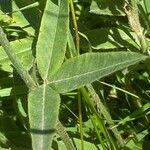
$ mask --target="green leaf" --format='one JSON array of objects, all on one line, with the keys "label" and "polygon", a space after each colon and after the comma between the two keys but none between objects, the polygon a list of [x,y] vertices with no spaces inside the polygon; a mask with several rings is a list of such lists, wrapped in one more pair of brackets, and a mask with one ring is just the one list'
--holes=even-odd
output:
[{"label": "green leaf", "polygon": [[124,149],[127,150],[143,150],[150,149],[148,148],[150,144],[149,145],[149,140],[147,144],[146,142],[146,139],[144,139],[149,133],[147,129],[143,131],[141,131],[141,132],[136,134],[136,139],[137,137],[136,141],[132,138],[126,143]]},{"label": "green leaf", "polygon": [[70,30],[68,33],[68,46],[71,58],[72,57],[77,55],[77,52],[74,41],[73,42],[73,38]]},{"label": "green leaf", "polygon": [[[88,141],[84,141],[85,150],[99,150],[97,149],[103,150],[102,146],[99,144],[100,145],[93,144],[93,143]],[[54,149],[62,150],[66,150],[66,148],[63,142],[59,140],[57,142],[58,146],[57,144],[55,148],[54,146]],[[73,138],[73,140],[76,146],[76,149],[78,150],[82,149],[80,147],[81,140],[76,138]]]},{"label": "green leaf", "polygon": [[145,7],[147,15],[148,14],[150,13],[150,5],[149,0],[143,0],[144,2]]},{"label": "green leaf", "polygon": [[[97,50],[102,49],[106,49],[106,50],[110,49],[119,48],[127,48],[136,50],[140,48],[138,44],[136,43],[135,38],[136,37],[134,33],[132,31],[131,33],[125,30],[124,28],[124,30],[114,27],[110,27],[112,28],[104,28],[91,30],[84,33],[87,37],[93,49]],[[82,46],[81,44],[82,49],[88,49],[89,46],[88,45],[86,41],[82,38],[81,37]],[[134,40],[133,38],[134,36]]]},{"label": "green leaf", "polygon": [[103,1],[105,0],[95,0],[97,1],[92,1],[92,3],[90,8],[90,12],[93,13],[101,15],[108,15],[113,16],[111,15],[118,16],[125,16],[125,13],[121,10],[123,7],[123,2],[121,5],[121,2],[117,1],[107,0]]},{"label": "green leaf", "polygon": [[61,65],[64,59],[66,46],[67,42],[68,22],[68,14],[69,10],[68,5],[68,0],[52,0],[54,1],[47,0],[46,5],[42,19],[40,29],[39,35],[37,43],[37,64],[40,74],[43,79],[46,79],[56,72]]},{"label": "green leaf", "polygon": [[[14,27],[15,26],[19,27],[23,29],[31,35],[33,36],[35,31],[33,28],[34,27],[29,26],[29,22],[28,21],[24,16],[22,13],[23,12],[18,11],[18,12],[12,14],[12,20],[13,18],[11,25],[12,26]],[[10,11],[14,11],[18,9],[19,9],[19,8],[13,0],[12,2],[12,10]]]},{"label": "green leaf", "polygon": [[12,18],[9,16],[5,14],[0,10],[0,24],[1,26],[8,25],[12,22]]},{"label": "green leaf", "polygon": [[146,113],[147,110],[150,109],[150,104],[148,103],[139,108],[128,116],[121,120],[118,124],[118,125],[122,124],[123,125],[128,122],[134,120],[139,118],[137,117],[141,117],[144,113]]},{"label": "green leaf", "polygon": [[[1,131],[0,133],[0,146],[2,144],[6,145],[11,144],[9,145],[13,145],[11,142],[11,140],[10,142],[8,138],[7,140],[7,138]],[[0,149],[2,150],[1,146]]]},{"label": "green leaf", "polygon": [[[23,0],[14,0],[16,1],[12,2],[12,11],[16,13],[12,13],[12,15],[14,22],[12,25],[13,26],[18,26],[20,27],[31,35],[34,35],[35,29],[36,31],[39,26],[40,21],[41,17],[41,13],[39,9],[36,8],[36,4],[34,8],[35,0],[27,0],[29,1]],[[22,9],[24,10],[21,11],[17,11],[21,9]],[[30,6],[30,10],[29,8]]]},{"label": "green leaf", "polygon": [[43,85],[37,88],[29,93],[29,102],[28,106],[29,112],[29,116],[30,128],[31,132],[32,144],[33,150],[43,150],[50,149],[53,136],[55,132],[55,129],[58,118],[59,109],[60,99],[59,94],[58,94],[47,85]]},{"label": "green leaf", "polygon": [[26,92],[26,87],[24,86],[16,86],[18,87],[13,87],[13,91],[12,93],[12,88],[8,88],[0,89],[0,97],[5,97],[12,96],[16,95],[14,96],[25,94]]},{"label": "green leaf", "polygon": [[[12,13],[15,13],[16,12],[25,10],[33,8],[39,6],[39,2],[35,2],[33,3],[28,5],[28,3],[26,6],[13,11]],[[21,0],[19,0],[20,4],[22,4]],[[18,0],[16,0],[16,1],[17,1]],[[27,1],[26,0],[26,2],[27,2]],[[32,15],[32,17],[33,17],[33,16]]]},{"label": "green leaf", "polygon": [[[20,147],[29,148],[30,148],[30,139],[28,134],[24,132],[24,134],[20,129],[20,127],[16,124],[14,119],[11,116],[10,118],[11,114],[8,115],[4,114],[6,115],[1,115],[0,120],[0,132],[7,138],[1,139],[0,140],[2,140],[2,144],[3,143],[5,144],[4,142],[6,141],[6,145],[12,148],[15,148],[16,146],[16,145]],[[2,138],[2,135],[0,135],[0,139],[1,138]]]},{"label": "green leaf", "polygon": [[108,75],[114,72],[139,62],[139,61],[143,60],[147,58],[147,56],[141,55],[143,54],[128,52],[112,52],[108,53],[89,53],[78,56],[68,60],[64,63],[58,71],[52,78],[50,82],[50,86],[59,92],[62,93],[68,92],[75,89],[85,85],[97,79],[99,79]]},{"label": "green leaf", "polygon": [[[16,54],[20,59],[23,64],[23,66],[27,69],[29,69],[30,66],[32,61],[32,53],[31,49],[32,41],[34,40],[30,39],[27,39],[28,38],[24,39],[18,40],[11,42],[10,41],[10,45],[13,47],[13,51],[14,50]],[[0,49],[0,66],[2,70],[3,68],[3,70],[11,72],[12,71],[12,67],[10,65],[11,63],[6,53],[5,52],[1,46]]]}]

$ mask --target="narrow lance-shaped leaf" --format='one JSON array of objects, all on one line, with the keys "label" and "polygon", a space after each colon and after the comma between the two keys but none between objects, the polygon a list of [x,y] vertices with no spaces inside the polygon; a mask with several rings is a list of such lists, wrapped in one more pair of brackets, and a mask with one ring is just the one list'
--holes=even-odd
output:
[{"label": "narrow lance-shaped leaf", "polygon": [[39,33],[38,41],[37,42],[37,64],[41,77],[44,79],[50,78],[50,76],[56,72],[61,65],[64,59],[66,46],[67,42],[67,35],[69,23],[68,20],[68,0],[56,0],[50,1],[52,0],[47,0],[44,12],[42,19],[40,28]]},{"label": "narrow lance-shaped leaf", "polygon": [[63,93],[76,89],[93,81],[97,79],[99,79],[108,75],[114,72],[139,62],[139,61],[143,60],[147,58],[147,56],[138,53],[126,52],[112,52],[108,53],[90,53],[81,55],[70,59],[65,62],[58,71],[52,78],[52,79],[49,83],[51,87],[58,91],[58,92]]},{"label": "narrow lance-shaped leaf", "polygon": [[58,120],[58,118],[60,99],[59,94],[57,93],[53,90],[47,85],[43,85],[37,88],[29,93],[29,100],[28,104],[29,114],[29,118],[31,134],[32,142],[32,146],[33,150],[46,150],[50,149],[53,136],[55,132],[56,124]]}]

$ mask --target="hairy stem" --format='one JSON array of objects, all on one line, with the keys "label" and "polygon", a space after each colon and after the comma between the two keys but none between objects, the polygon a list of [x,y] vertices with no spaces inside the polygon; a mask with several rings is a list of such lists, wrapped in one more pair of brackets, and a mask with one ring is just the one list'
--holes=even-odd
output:
[{"label": "hairy stem", "polygon": [[131,0],[131,6],[129,3],[125,2],[124,9],[124,10],[126,14],[130,25],[132,29],[135,33],[136,34],[139,41],[141,45],[142,52],[145,53],[148,51],[146,42],[145,37],[143,33],[143,28],[142,28],[140,23],[138,10],[137,1],[135,0]]},{"label": "hairy stem", "polygon": [[56,129],[58,134],[59,134],[63,141],[67,149],[68,150],[76,150],[76,149],[73,144],[73,143],[70,138],[66,131],[65,130],[65,129],[59,120],[57,123]]},{"label": "hairy stem", "polygon": [[33,80],[26,70],[24,68],[19,59],[11,47],[9,42],[7,38],[5,33],[3,31],[2,27],[0,27],[0,43],[8,56],[13,65],[17,71],[18,73],[24,81],[25,83],[28,87],[30,89],[34,88],[36,86]]}]

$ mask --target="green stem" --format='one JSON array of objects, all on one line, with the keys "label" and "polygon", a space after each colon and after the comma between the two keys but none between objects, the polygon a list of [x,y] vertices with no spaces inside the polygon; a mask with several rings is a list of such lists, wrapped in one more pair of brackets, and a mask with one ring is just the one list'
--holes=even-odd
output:
[{"label": "green stem", "polygon": [[21,63],[19,59],[11,47],[9,42],[7,38],[5,33],[4,33],[2,28],[0,26],[0,42],[2,46],[9,58],[13,65],[17,71],[18,73],[24,81],[25,83],[28,87],[30,89],[34,88],[36,86],[33,80],[26,70],[24,69],[22,64]]},{"label": "green stem", "polygon": [[73,0],[70,0],[70,5],[72,16],[74,28],[75,29],[76,43],[77,53],[79,56],[80,52],[80,40],[78,31],[78,27],[76,19],[74,7],[73,2]]},{"label": "green stem", "polygon": [[[73,4],[73,0],[70,0],[70,5],[72,16],[74,28],[75,29],[76,43],[77,55],[80,55],[80,40],[79,36],[78,27],[76,19],[74,6]],[[84,139],[83,132],[84,134],[83,130],[83,126],[82,115],[82,111],[81,107],[82,109],[81,101],[81,97],[80,88],[78,91],[78,101],[79,115],[80,132],[81,142],[81,150],[84,150]]]},{"label": "green stem", "polygon": [[57,123],[56,129],[58,133],[62,139],[65,145],[67,150],[76,150],[76,149],[73,144],[73,143],[70,138],[66,131],[65,130],[65,129],[59,120]]}]

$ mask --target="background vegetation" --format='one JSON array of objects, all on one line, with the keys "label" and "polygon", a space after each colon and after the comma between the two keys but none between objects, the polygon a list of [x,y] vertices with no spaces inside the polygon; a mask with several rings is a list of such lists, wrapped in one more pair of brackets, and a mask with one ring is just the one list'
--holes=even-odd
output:
[{"label": "background vegetation", "polygon": [[1,45],[0,50],[0,150],[12,149],[13,150],[48,150],[52,149],[57,150],[125,150],[148,150],[150,145],[149,129],[150,121],[150,62],[149,58],[150,36],[150,4],[149,0],[27,0],[0,0],[0,41]]}]

